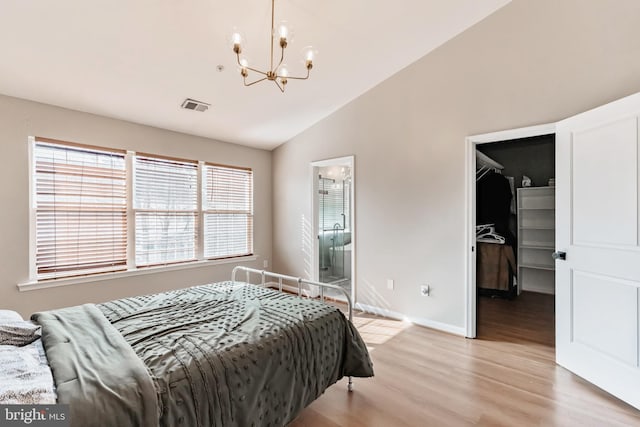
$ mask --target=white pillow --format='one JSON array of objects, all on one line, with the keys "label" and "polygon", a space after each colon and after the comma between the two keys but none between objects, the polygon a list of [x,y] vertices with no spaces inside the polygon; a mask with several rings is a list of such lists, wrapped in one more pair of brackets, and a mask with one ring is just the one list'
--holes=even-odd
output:
[{"label": "white pillow", "polygon": [[8,322],[22,321],[24,320],[20,314],[12,310],[0,310],[0,324]]}]

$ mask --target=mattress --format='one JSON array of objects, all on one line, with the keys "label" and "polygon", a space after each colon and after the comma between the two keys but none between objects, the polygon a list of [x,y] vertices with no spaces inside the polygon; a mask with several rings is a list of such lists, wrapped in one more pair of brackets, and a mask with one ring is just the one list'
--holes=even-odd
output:
[{"label": "mattress", "polygon": [[373,368],[365,345],[355,328],[336,307],[257,286],[236,282],[224,282],[158,294],[122,299],[102,304],[81,306],[35,314],[32,319],[42,325],[42,337],[57,386],[58,402],[70,404],[72,425],[248,426],[284,425],[295,418],[299,412],[343,376],[372,377]]}]

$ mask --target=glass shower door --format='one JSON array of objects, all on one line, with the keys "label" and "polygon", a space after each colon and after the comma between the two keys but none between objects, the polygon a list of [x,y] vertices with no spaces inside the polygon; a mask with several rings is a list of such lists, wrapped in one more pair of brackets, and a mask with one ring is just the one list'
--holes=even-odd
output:
[{"label": "glass shower door", "polygon": [[324,283],[335,283],[347,280],[350,274],[345,265],[345,252],[347,219],[348,199],[345,195],[346,181],[338,181],[334,179],[326,178],[319,175],[319,249],[319,280]]}]

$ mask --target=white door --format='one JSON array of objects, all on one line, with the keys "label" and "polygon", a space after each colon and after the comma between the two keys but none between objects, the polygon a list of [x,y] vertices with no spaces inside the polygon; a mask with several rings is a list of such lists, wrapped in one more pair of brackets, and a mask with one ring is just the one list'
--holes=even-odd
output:
[{"label": "white door", "polygon": [[557,212],[556,249],[566,253],[566,260],[556,260],[556,353],[557,363],[635,407],[640,409],[639,318],[640,294],[640,228],[639,197],[640,184],[639,143],[640,93],[559,122],[557,126],[556,141],[556,206]]}]

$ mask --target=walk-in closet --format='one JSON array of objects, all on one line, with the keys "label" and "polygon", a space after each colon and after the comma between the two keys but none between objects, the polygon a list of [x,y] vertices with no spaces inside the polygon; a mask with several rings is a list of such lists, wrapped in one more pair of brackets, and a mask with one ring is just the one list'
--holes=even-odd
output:
[{"label": "walk-in closet", "polygon": [[[480,337],[489,331],[481,329],[502,327],[489,319],[497,316],[513,325],[523,321],[526,334],[526,316],[535,316],[536,310],[553,311],[555,280],[554,262],[552,258],[555,242],[555,134],[481,144],[476,144],[476,271],[478,331]],[[545,325],[537,324],[536,328],[547,328],[553,337],[553,318]],[[493,337],[497,331],[490,331]]]}]

